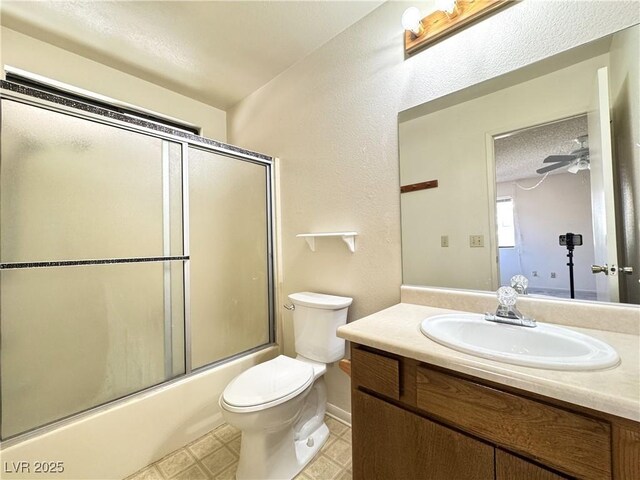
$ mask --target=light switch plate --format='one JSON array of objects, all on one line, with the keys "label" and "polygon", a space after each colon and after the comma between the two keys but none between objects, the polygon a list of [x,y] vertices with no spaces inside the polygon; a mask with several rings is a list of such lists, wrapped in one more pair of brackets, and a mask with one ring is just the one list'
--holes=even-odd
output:
[{"label": "light switch plate", "polygon": [[484,247],[484,236],[482,235],[470,235],[469,238],[470,243],[470,247]]},{"label": "light switch plate", "polygon": [[448,235],[442,235],[441,238],[441,247],[449,247],[449,240]]}]

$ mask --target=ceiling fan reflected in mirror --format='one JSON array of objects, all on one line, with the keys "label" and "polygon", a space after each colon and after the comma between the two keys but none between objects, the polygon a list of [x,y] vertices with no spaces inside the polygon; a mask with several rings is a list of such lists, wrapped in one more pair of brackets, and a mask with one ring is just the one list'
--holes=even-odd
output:
[{"label": "ceiling fan reflected in mirror", "polygon": [[551,165],[544,166],[536,170],[536,173],[540,174],[544,174],[560,168],[568,167],[567,170],[571,173],[577,173],[578,171],[590,169],[588,141],[588,135],[582,135],[573,140],[580,146],[567,155],[551,155],[544,159],[543,163]]}]

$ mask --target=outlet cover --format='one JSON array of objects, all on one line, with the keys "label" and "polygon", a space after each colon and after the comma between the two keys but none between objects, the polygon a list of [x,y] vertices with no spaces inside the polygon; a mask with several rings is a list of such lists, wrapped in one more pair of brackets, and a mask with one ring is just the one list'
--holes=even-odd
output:
[{"label": "outlet cover", "polygon": [[470,247],[484,247],[484,236],[482,235],[470,235],[469,237]]},{"label": "outlet cover", "polygon": [[449,240],[448,235],[442,235],[441,238],[441,247],[449,247]]}]

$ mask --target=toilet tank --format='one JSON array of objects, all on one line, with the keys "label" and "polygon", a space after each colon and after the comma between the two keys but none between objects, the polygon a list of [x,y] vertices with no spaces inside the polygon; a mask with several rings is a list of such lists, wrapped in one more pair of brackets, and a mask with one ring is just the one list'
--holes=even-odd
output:
[{"label": "toilet tank", "polygon": [[343,358],[345,353],[345,340],[337,337],[336,332],[337,328],[346,323],[348,307],[352,302],[352,298],[336,296],[310,292],[301,292],[289,295],[289,299],[295,307],[293,314],[296,353],[306,358],[323,363],[329,363],[337,361]]}]

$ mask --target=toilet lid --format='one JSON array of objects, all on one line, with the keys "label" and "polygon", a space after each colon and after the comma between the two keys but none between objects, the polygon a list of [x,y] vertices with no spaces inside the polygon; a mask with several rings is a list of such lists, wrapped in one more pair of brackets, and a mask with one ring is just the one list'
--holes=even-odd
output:
[{"label": "toilet lid", "polygon": [[286,356],[280,355],[274,359],[252,367],[238,376],[228,384],[223,393],[222,398],[228,406],[243,408],[254,407],[265,404],[273,405],[276,400],[284,401],[295,396],[309,386],[313,381],[313,369],[311,365]]},{"label": "toilet lid", "polygon": [[322,309],[338,310],[350,306],[353,300],[352,298],[309,292],[300,292],[291,294],[288,297],[294,305],[298,305],[315,308]]}]

